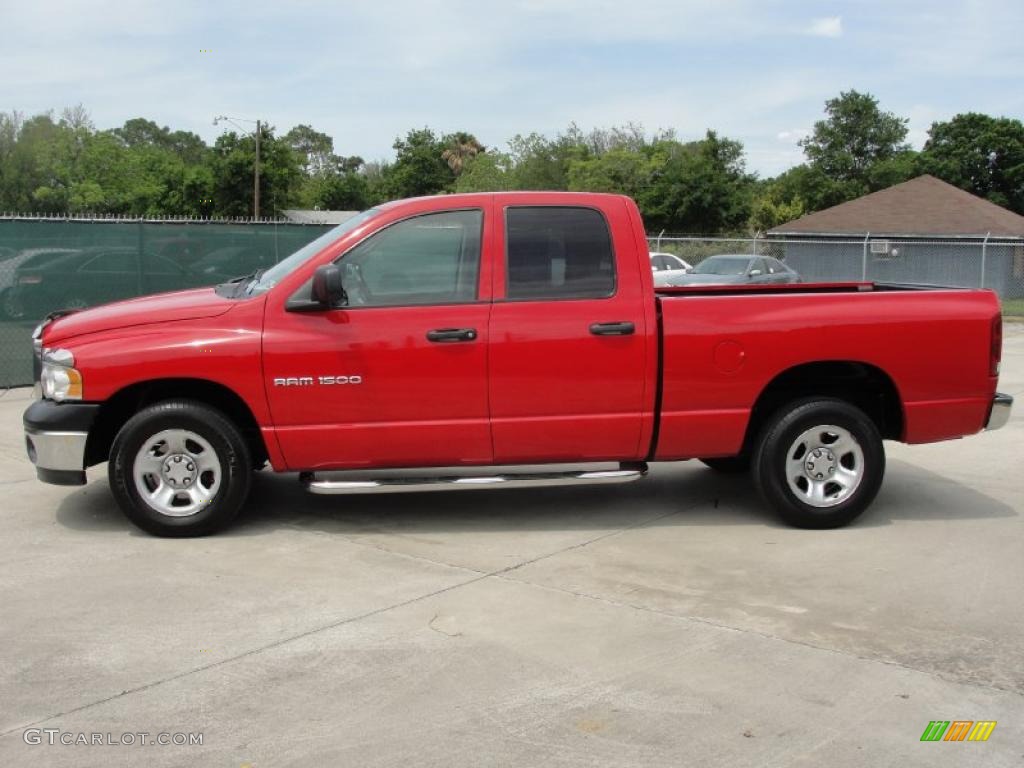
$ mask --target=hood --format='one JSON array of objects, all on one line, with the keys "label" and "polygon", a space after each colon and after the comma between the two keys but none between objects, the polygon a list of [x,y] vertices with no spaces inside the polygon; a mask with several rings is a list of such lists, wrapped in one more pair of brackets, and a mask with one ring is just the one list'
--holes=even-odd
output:
[{"label": "hood", "polygon": [[666,285],[673,286],[698,285],[730,285],[734,284],[747,283],[748,281],[745,275],[725,275],[701,274],[687,273],[689,274],[672,276],[667,280]]},{"label": "hood", "polygon": [[235,305],[238,301],[220,297],[212,287],[173,292],[115,302],[61,316],[47,326],[44,333],[46,345],[51,347],[54,343],[71,337],[145,324],[212,317],[223,314]]}]

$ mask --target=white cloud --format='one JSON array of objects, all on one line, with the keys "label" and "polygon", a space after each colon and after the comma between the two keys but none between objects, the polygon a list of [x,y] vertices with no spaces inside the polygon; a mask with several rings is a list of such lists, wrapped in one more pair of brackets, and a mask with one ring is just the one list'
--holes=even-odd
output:
[{"label": "white cloud", "polygon": [[810,134],[810,130],[806,128],[795,128],[781,131],[777,133],[776,138],[781,141],[794,143],[806,137]]},{"label": "white cloud", "polygon": [[820,37],[837,38],[843,36],[842,18],[839,16],[814,19],[806,30],[806,34]]}]

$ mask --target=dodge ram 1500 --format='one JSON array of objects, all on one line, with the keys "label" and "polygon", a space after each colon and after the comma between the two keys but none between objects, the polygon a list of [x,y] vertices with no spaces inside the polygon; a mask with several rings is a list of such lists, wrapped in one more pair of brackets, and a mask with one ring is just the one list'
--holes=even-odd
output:
[{"label": "dodge ram 1500", "polygon": [[[164,294],[52,315],[34,332],[40,397],[24,414],[27,449],[42,481],[83,485],[87,467],[107,461],[112,492],[128,517],[150,533],[172,536],[207,534],[231,522],[245,502],[254,468],[296,473],[313,493],[351,493],[496,487],[561,482],[620,482],[640,478],[650,462],[697,458],[717,471],[749,471],[765,502],[793,525],[821,528],[845,525],[872,502],[884,477],[884,439],[921,443],[962,437],[1005,424],[1013,399],[996,391],[1001,348],[1001,314],[991,291],[857,283],[654,288],[643,224],[635,203],[623,196],[550,192],[453,195],[392,202],[361,213],[269,269],[213,287]],[[433,478],[401,476],[372,479],[324,477],[327,470],[446,467]],[[609,463],[619,468],[556,470],[556,465]],[[483,476],[458,469],[472,466],[508,468]]]}]

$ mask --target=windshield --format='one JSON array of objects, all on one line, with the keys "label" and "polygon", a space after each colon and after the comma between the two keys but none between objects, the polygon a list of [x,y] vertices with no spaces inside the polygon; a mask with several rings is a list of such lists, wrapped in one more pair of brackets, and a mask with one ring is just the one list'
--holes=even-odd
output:
[{"label": "windshield", "polygon": [[727,275],[741,275],[745,273],[749,260],[748,258],[725,257],[710,257],[693,269],[692,274]]},{"label": "windshield", "polygon": [[253,295],[267,291],[298,267],[325,247],[338,239],[346,233],[356,228],[378,214],[381,210],[375,208],[362,212],[323,234],[300,249],[260,274],[255,282],[249,289],[248,294]]}]

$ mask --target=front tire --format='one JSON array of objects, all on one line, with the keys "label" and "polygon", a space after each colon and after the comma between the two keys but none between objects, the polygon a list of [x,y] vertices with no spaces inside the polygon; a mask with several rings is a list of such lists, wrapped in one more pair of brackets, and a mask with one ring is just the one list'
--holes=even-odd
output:
[{"label": "front tire", "polygon": [[252,462],[247,443],[235,425],[220,412],[201,403],[185,400],[169,400],[147,407],[131,418],[121,429],[113,443],[108,470],[111,489],[125,515],[140,528],[157,536],[182,537],[207,535],[227,525],[237,515],[249,492]]},{"label": "front tire", "polygon": [[798,400],[779,410],[761,434],[753,460],[753,475],[756,486],[764,499],[787,523],[801,528],[824,529],[840,527],[852,521],[868,507],[877,495],[884,476],[885,455],[881,437],[876,426],[861,410],[846,402],[834,399]]}]

